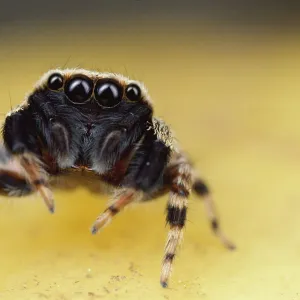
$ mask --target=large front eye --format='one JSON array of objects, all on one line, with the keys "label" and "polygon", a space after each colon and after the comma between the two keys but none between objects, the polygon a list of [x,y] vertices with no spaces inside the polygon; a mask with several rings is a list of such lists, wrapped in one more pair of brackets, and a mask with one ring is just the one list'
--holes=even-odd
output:
[{"label": "large front eye", "polygon": [[139,86],[135,84],[129,84],[126,88],[125,92],[126,94],[127,99],[131,101],[139,101],[141,98],[141,90]]},{"label": "large front eye", "polygon": [[87,77],[79,76],[77,76],[72,78],[66,83],[65,88],[65,93],[66,95],[72,103],[78,104],[82,104],[89,100],[92,94],[92,90],[93,84],[92,80]]},{"label": "large front eye", "polygon": [[94,94],[98,104],[103,107],[108,107],[110,108],[115,106],[121,102],[123,93],[122,88],[117,82],[111,81],[107,81],[99,80],[96,85]]},{"label": "large front eye", "polygon": [[54,90],[59,90],[63,85],[63,77],[62,75],[58,73],[53,73],[48,79],[48,80],[47,84],[49,89]]}]

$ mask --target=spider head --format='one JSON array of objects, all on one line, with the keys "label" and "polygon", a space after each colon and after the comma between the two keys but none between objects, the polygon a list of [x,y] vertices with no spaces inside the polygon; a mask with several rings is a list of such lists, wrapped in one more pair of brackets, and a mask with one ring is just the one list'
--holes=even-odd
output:
[{"label": "spider head", "polygon": [[93,113],[98,114],[104,111],[126,111],[126,107],[130,107],[142,105],[146,105],[152,110],[150,99],[145,88],[140,82],[132,80],[121,75],[110,73],[104,73],[92,72],[81,69],[67,70],[53,70],[46,73],[41,79],[36,88],[36,92],[42,91],[52,95],[48,98],[59,99],[63,102],[62,104],[70,105],[85,113]]}]

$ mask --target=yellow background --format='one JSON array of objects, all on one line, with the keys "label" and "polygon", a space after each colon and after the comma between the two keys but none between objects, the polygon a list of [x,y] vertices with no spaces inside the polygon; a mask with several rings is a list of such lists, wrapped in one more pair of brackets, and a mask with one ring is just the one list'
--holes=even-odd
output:
[{"label": "yellow background", "polygon": [[176,299],[300,299],[300,233],[300,120],[300,50],[299,36],[283,31],[247,33],[217,31],[213,28],[207,30],[171,29],[157,30],[119,28],[119,32],[109,32],[97,39],[97,28],[66,27],[33,28],[24,32],[22,27],[14,28],[13,34],[9,31],[2,37],[0,53],[0,107],[2,114],[10,111],[10,100],[13,106],[20,103],[40,76],[50,68],[65,66],[119,72],[146,83],[155,104],[156,115],[163,117],[173,128],[182,146],[189,154],[211,187],[224,230],[238,246],[235,252],[228,252],[211,233],[201,201],[191,196],[184,241],[176,261],[169,289],[162,289],[159,283],[161,261],[167,232],[164,212],[167,198],[131,207],[117,217],[112,224],[95,237],[88,230],[98,214],[105,208],[108,197],[90,193],[83,178],[79,179],[83,184],[76,188],[55,192],[57,210],[53,216],[49,214],[41,199],[36,196],[20,199],[0,197],[0,299]]}]

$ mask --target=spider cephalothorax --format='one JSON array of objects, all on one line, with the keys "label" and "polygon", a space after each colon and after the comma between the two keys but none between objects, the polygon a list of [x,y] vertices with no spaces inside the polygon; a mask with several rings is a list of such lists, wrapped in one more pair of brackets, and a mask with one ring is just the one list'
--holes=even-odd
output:
[{"label": "spider cephalothorax", "polygon": [[96,220],[92,228],[93,234],[110,221],[124,207],[134,201],[152,199],[167,192],[170,194],[167,208],[167,222],[171,225],[166,246],[160,283],[166,288],[177,247],[181,239],[186,218],[188,199],[191,190],[204,197],[206,206],[213,230],[228,248],[235,248],[221,232],[215,215],[212,201],[207,188],[203,181],[195,177],[192,166],[184,154],[175,143],[170,128],[161,120],[153,117],[153,108],[147,91],[141,83],[116,74],[91,72],[83,69],[57,70],[47,72],[21,105],[7,115],[3,128],[4,147],[0,153],[0,185],[3,192],[15,195],[27,194],[35,190],[40,193],[50,211],[54,213],[54,202],[48,178],[76,169],[85,169],[97,174],[95,178],[116,188],[112,203]]}]

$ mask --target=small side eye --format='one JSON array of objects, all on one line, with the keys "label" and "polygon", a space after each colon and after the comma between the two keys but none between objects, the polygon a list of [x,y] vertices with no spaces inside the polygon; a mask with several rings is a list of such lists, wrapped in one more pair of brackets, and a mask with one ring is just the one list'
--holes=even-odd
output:
[{"label": "small side eye", "polygon": [[50,76],[47,83],[49,89],[54,90],[59,90],[63,85],[63,76],[61,74],[57,73],[55,73]]},{"label": "small side eye", "polygon": [[96,85],[94,95],[95,93],[95,98],[100,106],[105,107],[111,108],[117,105],[121,102],[123,93],[122,88],[117,82],[111,81],[107,81],[99,80]]},{"label": "small side eye", "polygon": [[128,100],[133,101],[139,101],[141,98],[141,90],[139,86],[135,84],[129,84],[126,88],[125,92],[128,99]]},{"label": "small side eye", "polygon": [[75,104],[83,104],[91,98],[92,92],[93,83],[92,80],[87,77],[79,76],[77,76],[70,79],[70,80],[66,82],[64,91],[66,95],[71,102]]}]

